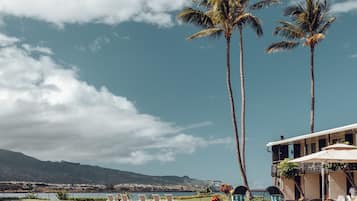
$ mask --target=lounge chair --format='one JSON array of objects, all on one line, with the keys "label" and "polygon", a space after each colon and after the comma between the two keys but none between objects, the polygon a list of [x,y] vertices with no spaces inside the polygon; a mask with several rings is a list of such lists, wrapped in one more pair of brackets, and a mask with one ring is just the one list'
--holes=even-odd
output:
[{"label": "lounge chair", "polygon": [[153,201],[160,201],[160,196],[158,194],[154,194],[152,195]]},{"label": "lounge chair", "polygon": [[139,197],[139,201],[146,201],[146,196],[144,194],[140,194]]},{"label": "lounge chair", "polygon": [[339,195],[336,200],[339,201],[346,201],[346,197],[343,195]]},{"label": "lounge chair", "polygon": [[[308,200],[311,201],[321,201],[321,199],[310,199],[312,200]],[[335,201],[332,199],[327,199],[327,201]]]},{"label": "lounge chair", "polygon": [[117,194],[114,198],[115,201],[122,201],[122,197],[121,194]]},{"label": "lounge chair", "polygon": [[165,194],[166,200],[167,201],[174,201],[174,198],[172,194]]},{"label": "lounge chair", "polygon": [[244,186],[240,186],[236,187],[233,191],[232,196],[232,201],[244,201],[246,196],[246,193],[248,189]]},{"label": "lounge chair", "polygon": [[121,198],[122,196],[122,201],[129,201],[128,195],[126,194],[122,194]]},{"label": "lounge chair", "polygon": [[284,196],[280,189],[278,187],[274,186],[269,186],[271,187],[266,188],[266,192],[268,192],[270,197],[270,200],[273,201],[282,201],[284,200]]}]

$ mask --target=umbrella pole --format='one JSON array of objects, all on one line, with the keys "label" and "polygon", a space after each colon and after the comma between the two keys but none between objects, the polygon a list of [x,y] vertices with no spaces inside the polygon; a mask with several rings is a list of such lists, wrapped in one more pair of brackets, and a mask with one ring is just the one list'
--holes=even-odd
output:
[{"label": "umbrella pole", "polygon": [[324,173],[325,173],[324,168],[324,164],[322,161],[321,166],[321,181],[322,191],[321,189],[322,195],[322,201],[326,200],[325,199],[325,180],[324,182],[325,178]]}]

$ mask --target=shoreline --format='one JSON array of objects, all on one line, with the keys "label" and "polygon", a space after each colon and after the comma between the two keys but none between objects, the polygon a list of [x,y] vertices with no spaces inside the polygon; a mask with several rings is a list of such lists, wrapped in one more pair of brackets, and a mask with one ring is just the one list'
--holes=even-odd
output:
[{"label": "shoreline", "polygon": [[70,193],[119,193],[128,192],[132,193],[139,192],[200,192],[204,190],[206,186],[198,185],[187,185],[158,184],[106,184],[108,185],[100,184],[60,184],[37,182],[14,182],[0,182],[0,193],[54,193],[58,192],[63,191]]}]

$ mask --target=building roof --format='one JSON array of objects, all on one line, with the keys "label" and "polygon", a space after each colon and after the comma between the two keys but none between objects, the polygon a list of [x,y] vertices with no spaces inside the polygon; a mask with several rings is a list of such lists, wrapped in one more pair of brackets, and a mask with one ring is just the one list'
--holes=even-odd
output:
[{"label": "building roof", "polygon": [[302,135],[294,137],[281,140],[273,142],[270,142],[265,146],[269,147],[282,144],[288,144],[293,142],[307,139],[317,137],[323,136],[335,133],[343,132],[345,131],[357,129],[357,123],[349,125],[348,125],[336,128],[325,130],[313,133]]}]

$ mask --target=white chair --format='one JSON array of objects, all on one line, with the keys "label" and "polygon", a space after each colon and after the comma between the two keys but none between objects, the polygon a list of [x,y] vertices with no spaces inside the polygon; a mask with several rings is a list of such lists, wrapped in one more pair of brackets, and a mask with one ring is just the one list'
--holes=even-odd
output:
[{"label": "white chair", "polygon": [[346,199],[344,195],[339,195],[336,200],[337,201],[346,201]]},{"label": "white chair", "polygon": [[160,201],[160,196],[157,194],[153,194],[152,197],[153,197],[153,201]]},{"label": "white chair", "polygon": [[122,201],[129,201],[129,199],[127,194],[122,194]]},{"label": "white chair", "polygon": [[146,201],[146,196],[144,194],[140,194],[139,197],[139,201]]},{"label": "white chair", "polygon": [[165,194],[166,200],[167,201],[174,201],[174,198],[172,194]]},{"label": "white chair", "polygon": [[122,198],[121,194],[117,194],[114,199],[116,201],[121,201],[122,199]]},{"label": "white chair", "polygon": [[106,200],[110,201],[114,201],[113,196],[114,195],[108,195],[108,199]]}]

